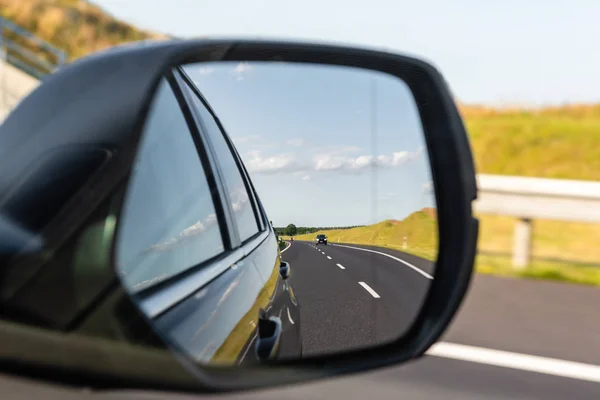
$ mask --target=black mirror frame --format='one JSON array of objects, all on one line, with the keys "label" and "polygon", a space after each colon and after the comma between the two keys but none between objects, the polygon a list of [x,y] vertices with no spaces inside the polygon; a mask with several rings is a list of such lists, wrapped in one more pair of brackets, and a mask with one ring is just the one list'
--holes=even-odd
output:
[{"label": "black mirror frame", "polygon": [[[54,87],[76,75],[98,78],[96,89],[79,95],[78,104],[97,104],[98,91],[113,95],[93,110],[85,110],[89,119],[96,121],[102,116],[118,112],[118,120],[110,121],[115,136],[123,135],[122,146],[118,150],[124,166],[132,165],[148,111],[159,82],[168,71],[177,66],[192,63],[227,61],[271,61],[328,64],[369,69],[391,74],[403,80],[412,91],[421,118],[431,165],[438,214],[439,250],[435,276],[419,316],[409,331],[396,341],[375,347],[340,354],[286,361],[270,362],[253,367],[229,367],[199,366],[180,354],[173,354],[196,380],[197,386],[181,383],[166,376],[163,381],[152,379],[137,381],[131,385],[136,388],[204,392],[220,392],[286,384],[350,373],[396,364],[420,357],[442,334],[456,313],[467,291],[472,274],[477,242],[478,224],[472,213],[472,203],[477,193],[474,165],[465,129],[448,87],[441,74],[431,65],[415,58],[385,52],[333,45],[277,41],[243,40],[175,40],[139,46],[125,46],[89,56],[60,70],[23,102],[4,124],[17,124],[21,116],[20,111],[48,96]],[[153,330],[150,321],[146,320],[149,330]],[[97,88],[101,84],[108,86],[102,90]],[[66,101],[61,107],[67,107],[70,103]],[[86,119],[85,114],[77,118]]]}]

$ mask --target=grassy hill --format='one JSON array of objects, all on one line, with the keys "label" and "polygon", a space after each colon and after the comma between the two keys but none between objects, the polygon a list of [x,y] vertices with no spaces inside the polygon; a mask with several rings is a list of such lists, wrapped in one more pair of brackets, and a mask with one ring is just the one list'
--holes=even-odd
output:
[{"label": "grassy hill", "polygon": [[[325,233],[331,243],[340,242],[358,244],[368,244],[400,250],[428,259],[433,260],[437,257],[437,234],[436,209],[426,208],[411,214],[402,221],[394,220],[386,220],[373,225],[341,230],[329,230],[303,235],[296,236],[294,240],[306,240],[313,241],[317,234]],[[403,248],[403,237],[407,237],[407,248]]]},{"label": "grassy hill", "polygon": [[[85,0],[0,0],[0,16],[7,18],[20,26],[68,53],[71,60],[75,58],[122,43],[141,40],[166,38],[168,36],[162,34],[141,30],[130,24],[120,20],[112,16],[99,7]],[[31,50],[41,55],[46,55],[33,47]]]},{"label": "grassy hill", "polygon": [[[569,105],[536,109],[496,109],[480,106],[462,106],[461,111],[468,130],[478,172],[493,174],[517,175],[565,179],[600,180],[600,104],[592,105]],[[479,255],[477,265],[478,271],[504,275],[520,275],[585,283],[600,284],[600,250],[596,244],[600,241],[600,225],[538,220],[534,221],[533,250],[533,261],[528,271],[518,272],[512,270],[510,257],[512,246],[514,219],[507,217],[480,215]]]},{"label": "grassy hill", "polygon": [[595,105],[574,105],[533,110],[506,109],[502,110],[473,106],[462,106],[461,111],[468,130],[478,172],[484,173],[587,180],[600,180],[600,104]]}]

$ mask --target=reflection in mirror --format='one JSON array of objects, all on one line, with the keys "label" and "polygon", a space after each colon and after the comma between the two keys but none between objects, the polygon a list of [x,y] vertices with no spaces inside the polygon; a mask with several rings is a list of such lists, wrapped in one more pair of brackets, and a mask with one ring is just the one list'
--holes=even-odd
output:
[{"label": "reflection in mirror", "polygon": [[122,280],[162,337],[189,357],[203,364],[233,365],[323,355],[366,348],[396,340],[410,328],[422,306],[433,277],[438,250],[436,207],[430,167],[420,115],[409,87],[396,77],[375,71],[339,66],[274,62],[217,62],[189,65],[173,71],[172,79],[162,81],[149,113],[119,219],[115,261]]}]

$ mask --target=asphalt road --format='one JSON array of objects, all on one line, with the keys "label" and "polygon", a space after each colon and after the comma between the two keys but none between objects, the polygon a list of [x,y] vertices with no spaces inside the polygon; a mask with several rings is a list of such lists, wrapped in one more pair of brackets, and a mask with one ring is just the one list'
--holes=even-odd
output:
[{"label": "asphalt road", "polygon": [[[392,255],[396,260],[379,253],[381,249],[350,245],[343,247],[336,244],[322,245],[296,241],[281,256],[291,265],[293,279],[292,286],[300,304],[304,354],[322,354],[363,347],[395,339],[410,327],[419,312],[430,284],[434,266],[431,262],[404,253],[386,250],[385,254]],[[408,262],[413,268],[398,261]],[[377,252],[359,250],[363,248]]]},{"label": "asphalt road", "polygon": [[[282,255],[293,267],[295,291],[301,303],[302,326],[306,349],[310,352],[324,352],[345,347],[364,345],[399,334],[410,322],[420,307],[430,280],[399,261],[377,254],[334,245],[314,247],[311,243],[296,242]],[[476,275],[468,295],[458,315],[443,338],[442,342],[551,358],[558,361],[571,361],[600,366],[600,313],[596,310],[600,302],[600,289],[570,284],[523,280]],[[525,399],[600,398],[600,384],[584,380],[449,358],[429,356],[411,364],[333,381],[300,386],[291,390],[272,392],[275,397],[295,399],[307,396],[311,398],[334,397],[363,398],[370,395],[379,398],[397,398],[400,393],[406,398],[441,399],[491,399],[520,398]],[[395,256],[434,276],[433,265],[429,262],[401,252],[367,246],[347,245],[353,247],[369,249]],[[380,297],[372,297],[358,282],[366,282]],[[336,264],[344,265],[342,271]]]}]

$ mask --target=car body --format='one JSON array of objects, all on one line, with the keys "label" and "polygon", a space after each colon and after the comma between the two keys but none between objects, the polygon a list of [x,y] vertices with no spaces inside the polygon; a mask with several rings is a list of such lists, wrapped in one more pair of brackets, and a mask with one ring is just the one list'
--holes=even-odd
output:
[{"label": "car body", "polygon": [[[150,174],[144,184],[146,193],[176,198],[183,192],[173,191],[167,180],[180,181],[193,177],[211,183],[203,188],[221,200],[213,217],[219,221],[218,232],[225,246],[209,260],[191,260],[188,269],[154,285],[124,294],[122,285],[115,285],[116,272],[112,260],[110,247],[90,233],[109,229],[116,224],[117,237],[126,235],[119,228],[125,216],[119,211],[124,198],[130,199],[128,175],[133,169],[133,163],[124,163],[127,143],[132,141],[120,124],[118,96],[103,94],[96,98],[71,91],[76,87],[87,87],[90,93],[103,88],[90,82],[90,77],[109,74],[100,62],[66,68],[51,76],[11,114],[0,128],[0,147],[11,150],[0,161],[4,166],[0,183],[0,242],[9,244],[2,255],[3,266],[2,317],[11,321],[59,331],[81,332],[114,340],[147,343],[132,329],[138,317],[151,319],[158,336],[170,343],[177,343],[193,361],[227,364],[245,364],[260,361],[258,327],[265,321],[278,324],[276,344],[267,358],[298,358],[302,353],[299,306],[293,292],[290,265],[282,261],[277,239],[264,208],[239,155],[210,106],[181,69],[173,69],[159,84],[173,107],[167,110],[158,107],[150,118],[163,127],[159,141],[188,143],[192,146],[182,146],[191,158],[198,158],[197,170],[178,170],[176,160],[181,154],[156,145],[151,160],[165,170],[166,179]],[[235,206],[225,180],[226,173],[238,175],[253,227],[249,237],[240,238]],[[100,310],[111,310],[115,297],[126,303],[132,300],[145,316],[119,316],[108,311],[109,320],[99,322]],[[142,220],[133,232],[141,235],[147,231],[158,231],[166,225],[159,215],[154,221]],[[180,115],[186,128],[167,130],[168,113]],[[118,115],[100,124],[92,123],[95,115]],[[235,169],[223,171],[221,162],[225,157]],[[133,205],[139,209],[145,201],[157,205],[150,196]],[[216,141],[221,141],[223,152],[216,154]],[[78,112],[72,110],[73,98],[78,98]],[[162,257],[165,270],[173,258]],[[194,233],[193,227],[185,231],[187,241]],[[94,56],[110,58],[111,52]],[[182,215],[190,204],[182,204]]]},{"label": "car body", "polygon": [[315,241],[317,245],[320,244],[328,245],[327,244],[328,240],[326,235],[322,234],[318,234],[320,235],[317,235]]}]

